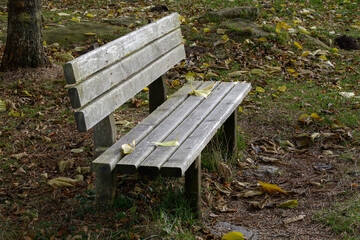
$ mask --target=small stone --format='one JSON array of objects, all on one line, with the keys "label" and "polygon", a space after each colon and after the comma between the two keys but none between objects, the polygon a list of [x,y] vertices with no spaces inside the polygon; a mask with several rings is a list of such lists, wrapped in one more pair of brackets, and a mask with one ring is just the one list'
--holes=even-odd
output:
[{"label": "small stone", "polygon": [[257,172],[260,172],[272,175],[279,175],[282,173],[279,170],[279,168],[274,166],[260,165],[257,170],[259,171]]}]

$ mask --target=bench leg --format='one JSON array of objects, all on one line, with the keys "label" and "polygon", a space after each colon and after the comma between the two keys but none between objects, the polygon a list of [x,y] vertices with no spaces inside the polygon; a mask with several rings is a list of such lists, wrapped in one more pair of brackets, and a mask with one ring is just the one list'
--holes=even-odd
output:
[{"label": "bench leg", "polygon": [[201,155],[199,155],[185,173],[185,194],[187,199],[189,200],[191,209],[195,213],[198,218],[200,218],[201,214],[200,215],[201,205]]},{"label": "bench leg", "polygon": [[231,154],[235,155],[236,154],[237,146],[237,128],[236,130],[237,122],[237,108],[229,117],[226,121],[225,120],[224,127],[225,143],[227,147],[228,153]]},{"label": "bench leg", "polygon": [[105,205],[112,204],[113,201],[115,197],[116,191],[116,189],[117,175],[115,171],[113,171],[110,173],[106,173],[98,171],[96,172],[95,173],[95,181],[96,199],[96,203],[100,205]]},{"label": "bench leg", "polygon": [[94,148],[95,154],[95,158],[97,157],[104,152],[107,148],[112,146],[115,143],[116,139],[116,130],[115,121],[112,113],[106,117],[97,124],[94,126],[93,130]]},{"label": "bench leg", "polygon": [[165,78],[164,76],[161,76],[149,85],[149,113],[153,112],[154,110],[164,102],[167,100],[167,91],[166,87]]}]

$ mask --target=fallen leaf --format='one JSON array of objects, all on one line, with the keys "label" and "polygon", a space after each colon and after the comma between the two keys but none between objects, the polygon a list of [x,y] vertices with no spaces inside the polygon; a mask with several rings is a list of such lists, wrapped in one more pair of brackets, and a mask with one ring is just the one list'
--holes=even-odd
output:
[{"label": "fallen leaf", "polygon": [[260,69],[253,69],[249,72],[252,74],[256,74],[261,75],[262,74],[267,75],[267,74],[264,70]]},{"label": "fallen leaf", "polygon": [[287,88],[284,84],[284,86],[278,87],[278,91],[283,92],[284,92],[288,89]]},{"label": "fallen leaf", "polygon": [[339,92],[339,95],[346,98],[351,98],[355,96],[355,93],[351,92]]},{"label": "fallen leaf", "polygon": [[78,182],[78,180],[65,177],[57,177],[59,178],[55,178],[48,181],[48,182],[46,183],[55,188],[60,187],[71,187],[75,186],[73,184],[77,182]]},{"label": "fallen leaf", "polygon": [[266,91],[261,87],[257,86],[256,89],[257,92],[263,93]]},{"label": "fallen leaf", "polygon": [[190,82],[195,80],[195,74],[190,71],[189,71],[185,77],[185,79],[189,82]]},{"label": "fallen leaf", "polygon": [[126,155],[132,153],[133,149],[134,151],[135,145],[135,139],[133,139],[133,143],[132,145],[130,144],[124,144],[121,146],[123,153],[124,154]]},{"label": "fallen leaf", "polygon": [[80,23],[80,17],[72,17],[71,21],[75,22]]},{"label": "fallen leaf", "polygon": [[294,45],[301,50],[304,48],[297,42],[294,42]]},{"label": "fallen leaf", "polygon": [[195,94],[197,96],[206,98],[211,94],[211,90],[215,83],[214,81],[212,84],[202,89],[197,90],[196,91],[193,87],[191,83],[191,87],[193,91],[193,92],[188,93],[191,95],[191,94]]},{"label": "fallen leaf", "polygon": [[70,16],[70,14],[62,12],[58,13],[56,13],[60,16]]},{"label": "fallen leaf", "polygon": [[241,76],[249,71],[241,70],[243,71],[237,71],[229,73],[228,74],[229,77],[237,77]]},{"label": "fallen leaf", "polygon": [[78,148],[76,149],[72,149],[71,152],[74,153],[79,153],[83,152],[83,149],[82,148]]},{"label": "fallen leaf", "polygon": [[262,195],[265,192],[261,191],[258,191],[251,190],[247,191],[243,193],[237,195],[237,197],[241,197],[248,198],[250,197]]},{"label": "fallen leaf", "polygon": [[277,206],[277,207],[282,208],[294,208],[298,206],[298,201],[296,200],[288,200],[288,201],[281,203],[278,205]]},{"label": "fallen leaf", "polygon": [[324,55],[319,56],[319,58],[323,60],[328,60],[326,56]]},{"label": "fallen leaf", "polygon": [[170,147],[173,146],[179,146],[179,141],[178,143],[179,135],[178,133],[177,139],[172,141],[162,142],[151,142],[154,144],[158,146]]},{"label": "fallen leaf", "polygon": [[299,122],[307,125],[311,123],[312,122],[311,117],[307,114],[303,114],[299,117],[298,122]]},{"label": "fallen leaf", "polygon": [[259,181],[257,182],[260,184],[261,188],[262,191],[269,194],[283,193],[283,194],[287,195],[287,192],[286,192],[276,185],[263,182]]},{"label": "fallen leaf", "polygon": [[7,110],[7,106],[5,101],[0,100],[0,112],[5,112]]},{"label": "fallen leaf", "polygon": [[84,35],[89,36],[96,36],[98,34],[94,33],[84,33]]},{"label": "fallen leaf", "polygon": [[244,240],[243,234],[240,232],[231,232],[229,233],[228,233],[222,237],[222,240]]},{"label": "fallen leaf", "polygon": [[316,120],[320,121],[324,120],[318,115],[319,114],[313,113],[309,116],[312,118]]},{"label": "fallen leaf", "polygon": [[290,218],[288,218],[284,220],[283,219],[284,224],[287,224],[302,220],[304,219],[306,215],[298,215],[298,216]]},{"label": "fallen leaf", "polygon": [[73,159],[69,159],[65,161],[60,161],[58,164],[59,172],[62,173],[67,169],[72,167],[74,163],[74,160]]}]

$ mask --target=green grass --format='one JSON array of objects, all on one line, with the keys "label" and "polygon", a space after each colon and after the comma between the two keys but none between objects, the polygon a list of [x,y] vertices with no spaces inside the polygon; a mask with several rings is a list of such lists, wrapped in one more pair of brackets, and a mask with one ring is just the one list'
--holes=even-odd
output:
[{"label": "green grass", "polygon": [[360,203],[359,194],[351,199],[344,202],[335,203],[334,206],[329,209],[324,209],[322,210],[314,216],[314,220],[318,222],[322,222],[330,226],[333,231],[341,236],[341,240],[355,240],[359,238],[360,232]]}]

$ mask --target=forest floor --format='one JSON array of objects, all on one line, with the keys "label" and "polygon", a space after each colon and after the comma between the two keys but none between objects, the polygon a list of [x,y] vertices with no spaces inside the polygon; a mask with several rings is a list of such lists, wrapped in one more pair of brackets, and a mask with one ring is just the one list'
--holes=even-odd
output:
[{"label": "forest floor", "polygon": [[[360,239],[360,122],[360,6],[358,1],[281,1],[247,1],[243,0],[221,1],[194,0],[190,1],[167,0],[161,1],[110,1],[44,0],[43,5],[44,31],[50,31],[82,23],[101,24],[110,19],[128,16],[140,20],[114,28],[105,33],[83,35],[84,39],[56,44],[52,42],[44,43],[48,55],[55,65],[51,68],[25,69],[0,74],[0,239],[219,239],[229,231],[242,231],[248,239]],[[186,60],[167,73],[167,83],[171,92],[191,80],[246,81],[252,84],[253,89],[239,109],[238,155],[230,159],[221,151],[221,145],[215,139],[203,153],[203,173],[202,222],[196,221],[188,211],[182,197],[183,179],[165,179],[157,177],[119,176],[116,200],[112,206],[100,208],[94,204],[94,177],[89,170],[93,156],[92,133],[77,133],[61,65],[68,59],[78,56],[95,44],[100,45],[170,13],[180,12],[187,54]],[[147,112],[147,92],[143,91],[119,109],[115,114],[119,136],[123,135],[143,119]],[[227,7],[259,7],[259,12],[248,29],[204,16],[210,11]],[[71,187],[53,187],[50,183],[59,176],[74,179]],[[6,34],[7,8],[0,5],[0,32]],[[260,182],[274,184],[282,189],[266,191]],[[0,47],[1,56],[5,46],[3,42]]]}]

